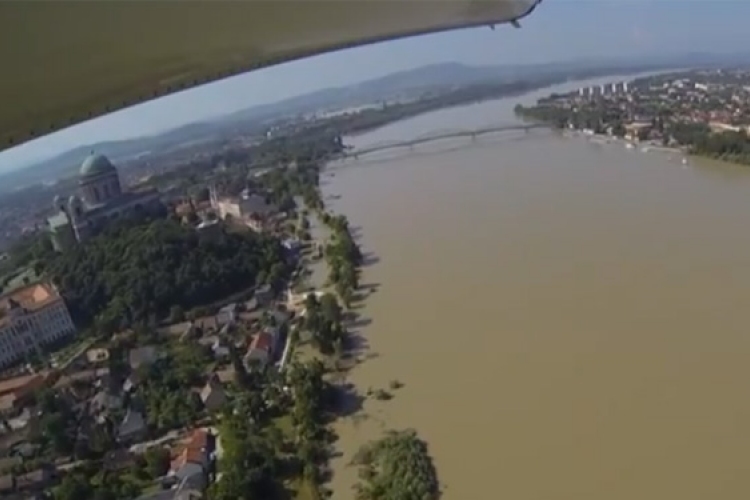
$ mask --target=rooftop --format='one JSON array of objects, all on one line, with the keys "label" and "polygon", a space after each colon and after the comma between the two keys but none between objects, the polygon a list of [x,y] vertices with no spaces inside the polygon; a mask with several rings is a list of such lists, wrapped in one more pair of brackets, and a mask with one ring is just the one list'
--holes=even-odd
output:
[{"label": "rooftop", "polygon": [[[32,311],[40,309],[61,299],[60,295],[52,284],[47,282],[42,282],[23,287],[0,297],[0,311],[8,311],[14,307],[19,306],[27,310]],[[0,315],[0,325],[2,325],[2,315]]]},{"label": "rooftop", "polygon": [[274,341],[273,335],[263,332],[256,335],[253,339],[250,345],[250,350],[263,350],[267,352],[271,351]]},{"label": "rooftop", "polygon": [[0,381],[0,395],[3,395],[20,392],[24,392],[28,389],[32,389],[41,385],[46,380],[46,373],[40,373],[36,374],[25,375]]}]

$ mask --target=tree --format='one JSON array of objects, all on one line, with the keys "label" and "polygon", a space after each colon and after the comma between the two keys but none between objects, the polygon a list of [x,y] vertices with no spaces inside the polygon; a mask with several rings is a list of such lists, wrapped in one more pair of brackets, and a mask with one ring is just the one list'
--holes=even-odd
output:
[{"label": "tree", "polygon": [[200,238],[195,231],[171,220],[158,220],[147,224],[138,224],[125,221],[107,228],[104,232],[63,254],[54,255],[45,261],[45,270],[59,286],[73,316],[78,323],[85,325],[100,317],[104,328],[110,330],[117,326],[133,326],[168,317],[176,305],[184,310],[198,307],[247,288],[256,282],[258,277],[278,264],[274,270],[276,280],[286,272],[283,250],[279,241],[269,235],[225,233],[213,239]]},{"label": "tree", "polygon": [[144,456],[149,474],[153,478],[158,478],[163,476],[168,472],[170,465],[170,453],[166,448],[160,447],[152,447],[147,450]]},{"label": "tree", "polygon": [[93,494],[93,488],[87,479],[81,473],[73,472],[64,476],[64,477],[61,483],[53,492],[53,496],[55,500],[82,500],[90,498]]},{"label": "tree", "polygon": [[179,323],[185,321],[185,313],[183,309],[180,305],[177,304],[171,307],[170,312],[169,319],[171,323]]}]

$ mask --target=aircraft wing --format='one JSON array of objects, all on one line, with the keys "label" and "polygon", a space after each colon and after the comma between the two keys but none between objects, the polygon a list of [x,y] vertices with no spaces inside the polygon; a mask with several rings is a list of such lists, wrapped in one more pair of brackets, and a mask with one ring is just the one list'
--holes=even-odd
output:
[{"label": "aircraft wing", "polygon": [[348,47],[407,36],[473,26],[509,23],[528,15],[541,0],[259,0],[237,1],[207,0],[106,0],[90,1],[20,0],[0,2],[0,150],[54,131],[118,109],[215,80],[297,58]]}]

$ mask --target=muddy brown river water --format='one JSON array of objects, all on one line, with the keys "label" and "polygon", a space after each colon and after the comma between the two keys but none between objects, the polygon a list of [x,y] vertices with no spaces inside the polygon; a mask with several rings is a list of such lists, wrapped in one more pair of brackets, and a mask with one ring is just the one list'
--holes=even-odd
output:
[{"label": "muddy brown river water", "polygon": [[[486,137],[470,145],[466,139],[373,155],[329,172],[323,191],[342,196],[330,205],[348,216],[369,259],[361,282],[377,287],[360,312],[372,322],[359,328],[370,357],[351,372],[350,379],[362,390],[385,387],[395,378],[406,384],[390,402],[367,400],[358,416],[337,423],[343,457],[334,460],[334,499],[350,499],[357,472],[346,465],[359,445],[388,428],[414,427],[429,442],[444,489],[444,500],[686,500],[745,499],[750,492],[750,169],[695,161],[682,165],[678,156],[627,150],[620,144],[593,144],[582,138],[564,138],[550,131]],[[417,136],[429,131],[515,121],[512,110],[517,98],[430,113],[349,140],[356,145]]]}]

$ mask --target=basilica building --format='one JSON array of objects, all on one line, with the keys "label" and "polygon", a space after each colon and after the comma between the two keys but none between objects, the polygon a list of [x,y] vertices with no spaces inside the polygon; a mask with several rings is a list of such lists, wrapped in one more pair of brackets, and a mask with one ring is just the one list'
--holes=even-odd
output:
[{"label": "basilica building", "polygon": [[79,171],[78,194],[72,195],[66,200],[58,196],[52,202],[57,213],[48,219],[48,225],[51,235],[53,246],[59,251],[83,241],[97,233],[109,222],[118,218],[140,212],[149,212],[159,210],[162,206],[159,192],[154,189],[142,191],[123,191],[117,169],[105,155],[91,154],[83,163]]}]

